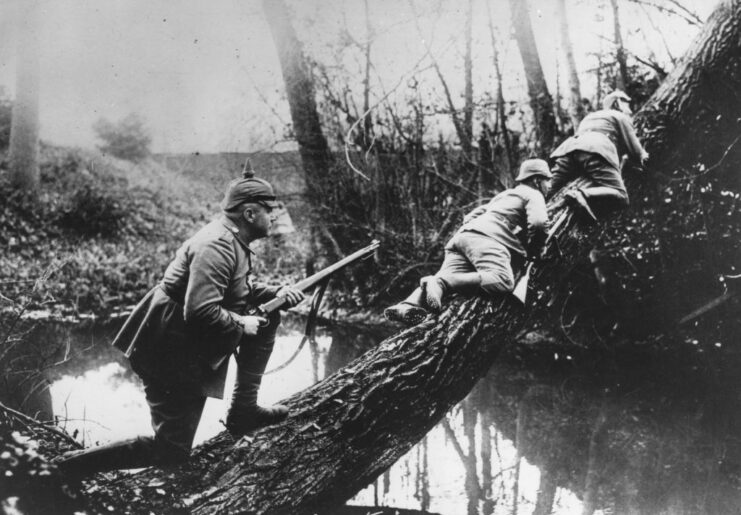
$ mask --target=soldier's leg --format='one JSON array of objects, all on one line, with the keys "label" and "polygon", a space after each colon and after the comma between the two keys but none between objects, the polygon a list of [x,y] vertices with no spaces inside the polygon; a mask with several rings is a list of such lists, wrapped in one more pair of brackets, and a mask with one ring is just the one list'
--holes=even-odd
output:
[{"label": "soldier's leg", "polygon": [[439,312],[442,308],[442,301],[447,291],[460,291],[466,280],[471,278],[470,274],[475,273],[475,269],[462,250],[461,245],[471,232],[463,231],[453,236],[446,246],[444,260],[438,272],[433,276],[424,277],[421,282],[426,302],[431,310]]},{"label": "soldier's leg", "polygon": [[[629,197],[623,180],[619,170],[609,163],[601,155],[590,153],[586,153],[581,158],[583,166],[593,185],[581,189],[581,191],[589,203],[609,210],[625,208],[629,205]],[[594,204],[595,200],[599,204]]]},{"label": "soldier's leg", "polygon": [[[474,266],[480,278],[478,285],[487,294],[511,292],[514,288],[514,273],[512,265],[512,257],[508,249],[493,239],[483,235],[475,235],[467,238],[465,250],[467,257]],[[522,260],[518,259],[518,264]]]},{"label": "soldier's leg", "polygon": [[196,431],[205,405],[206,397],[201,392],[200,386],[196,384],[186,384],[171,386],[165,386],[149,384],[145,380],[145,389],[146,399],[150,409],[152,426],[155,433],[154,441],[155,445],[155,464],[172,464],[186,461],[189,457]]},{"label": "soldier's leg", "polygon": [[413,291],[407,298],[400,302],[385,309],[383,314],[388,320],[400,322],[409,325],[415,325],[423,320],[430,313],[422,306],[425,302],[423,298],[423,292],[421,287],[417,287]]},{"label": "soldier's leg", "polygon": [[262,379],[275,343],[276,333],[280,320],[279,311],[269,315],[269,325],[259,330],[257,335],[243,338],[240,344],[238,353],[236,357],[237,365],[236,379],[231,403],[226,420],[227,429],[233,436],[241,436],[257,429],[283,421],[288,416],[288,407],[281,405],[262,407],[257,404],[258,394]]},{"label": "soldier's leg", "polygon": [[583,171],[574,157],[574,152],[561,156],[556,159],[551,170],[552,174],[552,180],[548,191],[545,198],[549,199],[566,184],[580,175]]},{"label": "soldier's leg", "polygon": [[138,437],[88,449],[66,453],[57,464],[64,474],[75,477],[83,477],[99,472],[119,469],[138,468],[159,465],[177,464],[187,460],[206,398],[193,389],[171,389],[145,384],[145,394],[150,408],[155,437]]}]

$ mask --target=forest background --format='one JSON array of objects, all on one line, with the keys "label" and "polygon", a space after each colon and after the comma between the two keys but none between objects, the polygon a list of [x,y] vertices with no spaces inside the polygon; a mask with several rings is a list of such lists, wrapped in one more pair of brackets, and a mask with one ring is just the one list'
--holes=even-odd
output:
[{"label": "forest background", "polygon": [[[4,60],[4,75],[12,68],[15,85],[3,103],[9,148],[0,177],[7,201],[0,214],[3,300],[11,314],[3,334],[12,335],[25,311],[45,307],[60,313],[110,315],[136,301],[156,280],[181,239],[215,213],[223,185],[237,173],[248,154],[278,187],[300,232],[264,244],[261,274],[277,279],[304,273],[379,236],[385,246],[372,263],[366,263],[337,282],[332,307],[373,309],[394,300],[439,263],[443,244],[467,210],[509,185],[521,158],[546,155],[613,88],[625,89],[639,108],[671,70],[712,6],[671,1],[535,2],[514,2],[416,3],[301,3],[265,2],[242,12],[196,8],[182,18],[162,8],[117,4],[117,9],[73,15],[46,1],[7,17],[18,42],[16,58]],[[731,219],[738,196],[730,183],[711,195],[713,177],[703,174],[720,166],[736,144],[721,136],[725,152],[706,162],[686,157],[667,187],[656,190],[670,208],[664,250],[641,219],[625,219],[601,235],[628,264],[639,263],[619,294],[643,307],[656,305],[654,297],[640,297],[658,282],[653,270],[668,263],[688,272],[673,295],[672,310],[687,313],[696,303],[681,290],[708,299],[732,267],[733,244],[714,257],[712,269],[685,268],[692,256],[710,257],[698,248],[706,237],[701,218],[721,217],[727,201],[717,201],[718,212],[682,211],[676,201],[693,208],[713,196],[731,202],[728,234],[712,234],[725,244],[735,230]],[[655,329],[651,324],[608,324],[608,307],[590,314],[595,332],[621,341]],[[209,35],[184,29],[188,23],[218,28],[220,48],[230,47],[229,56],[200,47]],[[65,62],[84,79],[79,85],[62,80],[49,96],[45,69],[59,79]],[[648,323],[652,312],[620,303],[622,321],[638,313]],[[682,220],[695,227],[685,247],[675,247]],[[244,77],[232,73],[247,56],[257,58]],[[165,56],[144,67],[141,58],[163,48]],[[235,23],[241,15],[260,24],[247,30]],[[562,302],[589,306],[589,295],[571,297]],[[228,45],[230,35],[245,37],[248,46]],[[81,54],[104,67],[88,71]],[[99,149],[88,149],[91,134],[99,138]],[[684,261],[672,249],[693,250]],[[272,71],[263,75],[255,67],[269,64]],[[41,38],[35,28],[56,28]],[[648,195],[638,209],[653,209]],[[78,47],[63,48],[79,34]],[[182,52],[184,36],[194,51]],[[188,60],[194,55],[204,57],[199,65]],[[101,41],[114,43],[107,55]],[[125,91],[123,99],[107,92]],[[64,105],[71,91],[76,100]]]}]

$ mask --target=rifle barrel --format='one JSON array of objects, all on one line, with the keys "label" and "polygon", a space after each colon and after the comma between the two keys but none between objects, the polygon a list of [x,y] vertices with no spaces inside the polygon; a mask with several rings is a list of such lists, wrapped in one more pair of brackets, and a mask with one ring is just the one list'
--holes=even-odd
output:
[{"label": "rifle barrel", "polygon": [[[294,284],[293,288],[302,291],[306,291],[313,287],[336,272],[357,260],[369,256],[379,247],[380,243],[378,240],[373,240],[370,245],[357,251],[352,254],[329,266],[312,275],[301,280]],[[275,298],[259,306],[258,311],[264,314],[268,314],[282,307],[285,303],[285,297],[275,297]]]}]

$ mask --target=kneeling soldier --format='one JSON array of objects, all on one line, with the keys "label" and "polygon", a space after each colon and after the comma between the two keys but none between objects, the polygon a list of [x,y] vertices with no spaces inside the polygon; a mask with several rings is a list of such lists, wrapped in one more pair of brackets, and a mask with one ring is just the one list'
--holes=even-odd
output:
[{"label": "kneeling soldier", "polygon": [[440,269],[435,275],[422,278],[421,285],[405,300],[384,310],[387,319],[415,325],[427,316],[429,310],[440,311],[444,294],[450,291],[473,292],[480,288],[486,293],[511,292],[515,285],[515,277],[524,267],[527,258],[538,256],[546,238],[548,217],[544,196],[549,186],[551,174],[546,162],[540,159],[531,159],[523,162],[516,180],[517,185],[496,195],[489,203],[474,210],[465,217],[463,224],[445,247],[445,257]]},{"label": "kneeling soldier", "polygon": [[277,296],[286,297],[286,308],[298,304],[304,297],[303,292],[287,287],[270,287],[253,281],[250,242],[266,237],[273,221],[276,198],[272,187],[267,181],[255,178],[251,169],[243,171],[243,177],[230,183],[222,203],[223,213],[219,218],[204,227],[182,245],[165,272],[163,280],[144,297],[125,323],[113,343],[129,357],[133,369],[142,379],[151,415],[154,437],[141,437],[86,450],[68,453],[58,464],[62,471],[79,477],[98,471],[178,463],[188,458],[196,431],[207,397],[223,398],[229,354],[236,353],[237,375],[232,402],[226,421],[227,429],[235,436],[284,420],[289,412],[285,406],[259,407],[256,402],[259,386],[274,344],[280,314],[271,315],[269,320],[256,316],[244,315],[248,310]]}]

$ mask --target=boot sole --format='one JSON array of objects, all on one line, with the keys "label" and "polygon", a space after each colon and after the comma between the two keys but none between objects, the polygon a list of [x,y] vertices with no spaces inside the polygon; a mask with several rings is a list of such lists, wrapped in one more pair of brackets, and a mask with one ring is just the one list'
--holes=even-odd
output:
[{"label": "boot sole", "polygon": [[404,314],[398,312],[398,311],[388,307],[384,312],[385,318],[391,321],[409,325],[415,325],[423,321],[429,313],[421,307],[410,307]]}]

